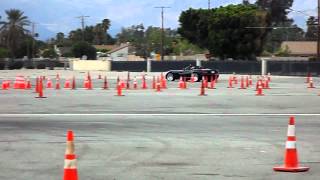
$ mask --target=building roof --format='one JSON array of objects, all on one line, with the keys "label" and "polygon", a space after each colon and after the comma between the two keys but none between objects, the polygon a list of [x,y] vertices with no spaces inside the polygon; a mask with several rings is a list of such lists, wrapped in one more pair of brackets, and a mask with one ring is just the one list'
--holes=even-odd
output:
[{"label": "building roof", "polygon": [[125,48],[130,47],[130,44],[126,43],[128,44],[123,44],[118,47],[113,48],[112,50],[108,52],[110,54],[116,52]]},{"label": "building roof", "polygon": [[95,45],[93,46],[97,49],[104,49],[111,50],[117,47],[117,45]]},{"label": "building roof", "polygon": [[304,56],[316,55],[317,53],[317,42],[315,41],[283,41],[280,48],[285,49],[287,46],[289,50],[291,55]]}]

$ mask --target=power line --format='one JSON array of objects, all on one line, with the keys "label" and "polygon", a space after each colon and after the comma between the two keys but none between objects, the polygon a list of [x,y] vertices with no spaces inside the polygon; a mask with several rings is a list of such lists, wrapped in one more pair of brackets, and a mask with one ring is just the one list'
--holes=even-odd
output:
[{"label": "power line", "polygon": [[162,21],[161,36],[161,61],[165,60],[164,59],[164,9],[167,9],[172,7],[159,6],[161,7],[153,7],[156,8],[161,9],[161,17]]},{"label": "power line", "polygon": [[79,18],[81,23],[82,31],[82,40],[84,40],[84,34],[85,22],[85,18],[89,18],[91,16],[87,16],[81,15],[83,16],[79,16],[75,18]]}]

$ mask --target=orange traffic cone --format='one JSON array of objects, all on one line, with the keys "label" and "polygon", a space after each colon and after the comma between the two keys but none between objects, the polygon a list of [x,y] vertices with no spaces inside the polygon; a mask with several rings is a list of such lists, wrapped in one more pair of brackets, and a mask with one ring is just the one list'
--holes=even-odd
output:
[{"label": "orange traffic cone", "polygon": [[202,80],[201,83],[200,93],[199,96],[207,96],[205,93],[205,89],[204,80]]},{"label": "orange traffic cone", "polygon": [[308,88],[315,88],[313,84],[313,79],[314,78],[310,77],[309,84]]},{"label": "orange traffic cone", "polygon": [[235,84],[239,84],[238,83],[237,75],[236,77],[234,73],[233,80]]},{"label": "orange traffic cone", "polygon": [[229,82],[228,80],[229,84],[228,88],[233,88],[233,79],[231,75],[229,78]]},{"label": "orange traffic cone", "polygon": [[245,77],[241,76],[241,85],[239,89],[246,89],[245,85],[244,78]]},{"label": "orange traffic cone", "polygon": [[64,170],[64,176],[63,180],[78,180],[77,163],[75,152],[74,137],[73,131],[69,130],[67,133],[67,138],[65,155]]},{"label": "orange traffic cone", "polygon": [[210,89],[216,89],[215,86],[216,82],[216,78],[212,78],[214,77],[212,75],[210,85]]},{"label": "orange traffic cone", "polygon": [[159,77],[157,77],[156,90],[156,92],[161,92],[161,85]]},{"label": "orange traffic cone", "polygon": [[156,81],[155,76],[153,76],[152,85],[152,89],[156,89]]},{"label": "orange traffic cone", "polygon": [[179,80],[179,84],[178,82],[179,85],[179,88],[182,89],[183,89],[183,77],[181,76]]},{"label": "orange traffic cone", "polygon": [[39,84],[40,78],[38,77],[37,76],[36,81],[35,92],[33,93],[39,93]]},{"label": "orange traffic cone", "polygon": [[14,89],[24,89],[26,88],[25,84],[26,86],[25,82],[25,78],[22,76],[17,76],[14,82]]},{"label": "orange traffic cone", "polygon": [[51,89],[52,87],[52,82],[50,78],[47,79],[46,87],[47,89]]},{"label": "orange traffic cone", "polygon": [[28,79],[26,85],[26,89],[30,90],[32,87],[30,79]]},{"label": "orange traffic cone", "polygon": [[84,81],[83,86],[85,89],[89,89],[89,80],[87,76]]},{"label": "orange traffic cone", "polygon": [[246,76],[245,85],[246,88],[249,88],[249,78],[250,77]]},{"label": "orange traffic cone", "polygon": [[264,96],[263,91],[262,85],[260,80],[259,82],[258,80],[257,85],[257,89],[256,96]]},{"label": "orange traffic cone", "polygon": [[66,79],[65,82],[64,87],[65,89],[69,89],[70,87],[70,83],[69,79]]},{"label": "orange traffic cone", "polygon": [[249,79],[249,86],[252,86],[253,84],[252,76],[250,74]]},{"label": "orange traffic cone", "polygon": [[134,77],[133,85],[134,89],[137,89],[138,87],[138,85],[136,77]]},{"label": "orange traffic cone", "polygon": [[2,84],[2,90],[8,90],[7,81],[3,81]]},{"label": "orange traffic cone", "polygon": [[147,86],[146,79],[145,75],[143,75],[142,80],[143,81],[142,84],[142,89],[147,89]]},{"label": "orange traffic cone", "polygon": [[167,82],[165,78],[163,78],[161,87],[164,89],[167,89]]},{"label": "orange traffic cone", "polygon": [[56,84],[55,89],[58,90],[60,89],[60,79],[56,79]]},{"label": "orange traffic cone", "polygon": [[120,81],[117,85],[117,95],[115,96],[124,96],[122,93],[122,88],[121,83]]},{"label": "orange traffic cone", "polygon": [[108,89],[108,85],[107,76],[105,76],[104,79],[103,89],[105,90]]},{"label": "orange traffic cone", "polygon": [[265,89],[271,89],[269,83],[270,82],[268,78],[265,83]]},{"label": "orange traffic cone", "polygon": [[187,80],[185,76],[183,79],[183,89],[187,89]]},{"label": "orange traffic cone", "polygon": [[76,89],[76,81],[75,76],[73,76],[71,89],[74,90]]},{"label": "orange traffic cone", "polygon": [[35,98],[46,98],[43,94],[43,87],[42,78],[40,78],[39,83],[38,87],[39,85],[38,89],[39,93],[38,91],[38,96]]},{"label": "orange traffic cone", "polygon": [[273,167],[274,171],[294,172],[301,172],[308,171],[309,169],[309,167],[300,167],[299,165],[297,148],[296,147],[295,125],[295,119],[294,117],[290,117],[288,128],[287,136],[286,149],[285,154],[284,165],[282,166]]}]

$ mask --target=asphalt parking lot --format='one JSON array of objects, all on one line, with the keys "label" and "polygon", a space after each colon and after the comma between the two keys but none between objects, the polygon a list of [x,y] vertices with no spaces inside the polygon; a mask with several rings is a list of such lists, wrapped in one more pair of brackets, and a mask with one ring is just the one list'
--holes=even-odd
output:
[{"label": "asphalt parking lot", "polygon": [[[80,179],[97,180],[167,179],[171,180],[182,179],[257,179],[261,180],[280,179],[306,179],[315,180],[320,176],[320,144],[318,140],[320,123],[319,93],[320,89],[308,89],[304,77],[272,77],[271,90],[264,90],[265,96],[256,97],[254,88],[243,90],[237,88],[229,89],[227,82],[228,75],[222,75],[215,89],[206,91],[208,96],[200,97],[200,83],[190,84],[186,90],[179,90],[177,81],[168,83],[168,88],[159,93],[150,89],[144,90],[123,90],[124,97],[116,97],[115,83],[117,75],[126,78],[126,73],[107,73],[110,85],[110,90],[101,90],[103,80],[96,79],[99,72],[93,72],[94,90],[87,90],[82,88],[84,73],[77,73],[77,90],[62,89],[60,90],[48,89],[44,91],[46,99],[36,99],[33,90],[0,90],[0,115],[0,179],[37,180],[62,178],[66,131],[71,128],[75,133],[76,152],[78,156],[78,168]],[[310,172],[290,174],[272,171],[273,166],[282,165],[289,115],[295,115],[300,164],[311,167]],[[30,71],[28,75],[34,80],[36,74],[46,74],[53,79],[56,72],[34,72]],[[0,72],[2,80],[10,78],[14,80],[15,72]],[[67,71],[60,74],[62,78],[73,76],[72,72]],[[319,78],[314,78],[315,86],[319,85]],[[141,75],[132,73],[131,77]],[[160,74],[155,73],[148,76]]]}]

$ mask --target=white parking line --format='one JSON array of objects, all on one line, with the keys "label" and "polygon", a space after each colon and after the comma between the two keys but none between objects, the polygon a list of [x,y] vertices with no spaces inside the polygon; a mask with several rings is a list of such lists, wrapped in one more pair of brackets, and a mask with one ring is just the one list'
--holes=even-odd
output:
[{"label": "white parking line", "polygon": [[0,114],[0,117],[34,117],[38,116],[42,117],[47,116],[320,116],[320,114],[312,114],[294,113],[290,114],[286,113],[278,113],[280,114],[275,113],[271,113],[243,114],[221,114],[217,113],[203,114],[198,113],[190,114],[186,113],[184,114],[180,113],[172,114],[138,114],[140,113],[135,114],[117,113],[113,113],[93,114],[43,114],[39,113],[41,114]]}]

